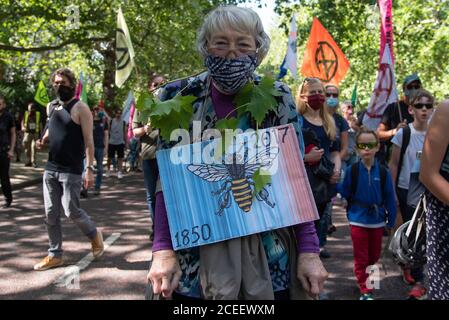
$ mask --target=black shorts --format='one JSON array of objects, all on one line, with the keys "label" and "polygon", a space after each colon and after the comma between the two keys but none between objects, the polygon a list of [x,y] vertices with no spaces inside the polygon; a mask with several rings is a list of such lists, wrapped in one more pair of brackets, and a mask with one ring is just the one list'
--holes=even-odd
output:
[{"label": "black shorts", "polygon": [[109,144],[108,147],[108,158],[112,158],[111,159],[115,157],[115,153],[117,153],[117,157],[120,159],[123,159],[124,157],[124,144],[116,145]]}]

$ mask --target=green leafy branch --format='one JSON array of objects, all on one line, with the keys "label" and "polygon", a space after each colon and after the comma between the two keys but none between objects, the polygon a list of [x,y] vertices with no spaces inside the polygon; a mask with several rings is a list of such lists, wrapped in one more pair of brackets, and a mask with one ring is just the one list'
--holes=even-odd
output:
[{"label": "green leafy branch", "polygon": [[165,101],[160,101],[146,92],[140,95],[135,107],[140,111],[140,115],[139,122],[150,124],[152,128],[158,128],[160,131],[160,135],[163,139],[168,141],[172,132],[177,129],[183,129],[188,130],[193,113],[192,103],[197,98],[193,96],[186,96],[176,95],[173,99]]}]

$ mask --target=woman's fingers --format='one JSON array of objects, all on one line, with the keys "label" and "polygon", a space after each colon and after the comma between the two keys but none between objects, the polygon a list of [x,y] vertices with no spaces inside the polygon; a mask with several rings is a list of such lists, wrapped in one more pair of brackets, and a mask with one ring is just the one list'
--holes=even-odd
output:
[{"label": "woman's fingers", "polygon": [[171,282],[168,276],[163,276],[161,280],[162,280],[161,285],[162,296],[165,298],[170,298],[172,294],[173,291],[171,287]]}]

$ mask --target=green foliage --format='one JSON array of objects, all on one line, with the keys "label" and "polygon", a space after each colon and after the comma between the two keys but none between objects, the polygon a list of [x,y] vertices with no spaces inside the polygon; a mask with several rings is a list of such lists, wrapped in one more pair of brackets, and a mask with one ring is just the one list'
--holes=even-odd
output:
[{"label": "green foliage", "polygon": [[267,184],[271,183],[272,177],[269,173],[270,172],[263,170],[259,169],[254,173],[253,177],[254,185],[254,189],[253,196],[256,196]]},{"label": "green foliage", "polygon": [[[88,97],[90,106],[100,99],[106,100],[106,107],[113,105],[121,105],[130,90],[141,91],[146,88],[149,75],[155,72],[166,75],[168,79],[174,79],[195,73],[203,68],[202,60],[196,51],[195,45],[196,33],[207,13],[219,4],[229,4],[246,2],[239,0],[179,0],[175,2],[168,0],[135,0],[131,1],[109,0],[19,0],[15,1],[0,0],[0,61],[5,62],[7,76],[17,82],[17,76],[21,74],[31,92],[40,80],[48,83],[51,72],[60,67],[69,67],[78,75],[82,71],[87,79],[89,90],[93,91]],[[123,88],[119,89],[114,85],[115,67],[115,48],[116,12],[121,5],[130,33],[135,53],[135,68]],[[79,17],[69,8],[73,6],[79,9]],[[13,96],[20,97],[23,91],[16,91]]]},{"label": "green foliage", "polygon": [[168,141],[172,132],[177,129],[183,129],[188,130],[193,113],[192,103],[197,98],[193,96],[184,96],[178,95],[172,99],[163,102],[154,100],[149,94],[145,92],[139,96],[135,107],[140,111],[140,121],[143,123],[151,123],[151,127],[160,129],[160,134],[162,138]]},{"label": "green foliage", "polygon": [[[350,69],[340,85],[342,100],[350,99],[354,83],[358,83],[358,104],[357,109],[363,109],[368,105],[376,79],[379,60],[380,35],[379,30],[380,26],[379,13],[374,8],[375,0],[354,1],[302,0],[276,0],[276,12],[280,15],[279,28],[271,30],[270,35],[273,41],[270,52],[266,60],[259,68],[264,73],[278,73],[279,67],[285,54],[291,16],[295,13],[297,18],[298,34],[298,69],[300,70],[306,43],[308,39],[312,22],[314,15],[318,18],[336,41],[350,62]],[[449,49],[449,2],[442,0],[435,1],[427,0],[393,0],[393,7],[394,47],[396,79],[399,94],[402,92],[402,83],[405,77],[416,71],[422,79],[424,87],[436,95],[439,101],[449,94]],[[292,87],[292,91],[296,91],[301,81],[294,81],[291,77],[287,77],[282,80]]]},{"label": "green foliage", "polygon": [[229,119],[222,119],[217,121],[215,127],[216,129],[223,130],[228,129],[235,130],[238,128],[239,120],[236,118],[231,118]]},{"label": "green foliage", "polygon": [[247,83],[237,95],[235,101],[239,117],[248,111],[259,126],[267,114],[271,110],[275,110],[277,103],[275,96],[280,96],[281,94],[274,88],[274,79],[267,77],[263,77],[259,85],[256,85],[252,82]]}]

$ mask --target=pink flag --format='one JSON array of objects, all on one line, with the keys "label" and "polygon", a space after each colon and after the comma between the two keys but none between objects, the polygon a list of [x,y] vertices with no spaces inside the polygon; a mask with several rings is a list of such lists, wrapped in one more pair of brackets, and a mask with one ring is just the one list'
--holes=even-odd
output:
[{"label": "pink flag", "polygon": [[135,105],[134,98],[131,103],[130,110],[128,125],[128,140],[131,140],[133,137],[134,136],[132,127],[133,119],[135,111]]},{"label": "pink flag", "polygon": [[390,49],[391,55],[391,60],[394,66],[394,58],[393,41],[394,43],[393,35],[393,31],[392,0],[378,0],[378,4],[379,6],[381,19],[380,36],[381,41],[380,44],[380,63],[382,63],[383,56],[386,45],[388,44]]},{"label": "pink flag", "polygon": [[394,66],[389,48],[389,44],[385,48],[383,56],[379,68],[375,85],[372,96],[363,120],[363,125],[372,130],[376,130],[381,120],[383,114],[387,106],[390,104],[398,101],[398,94],[397,94],[395,77]]}]

